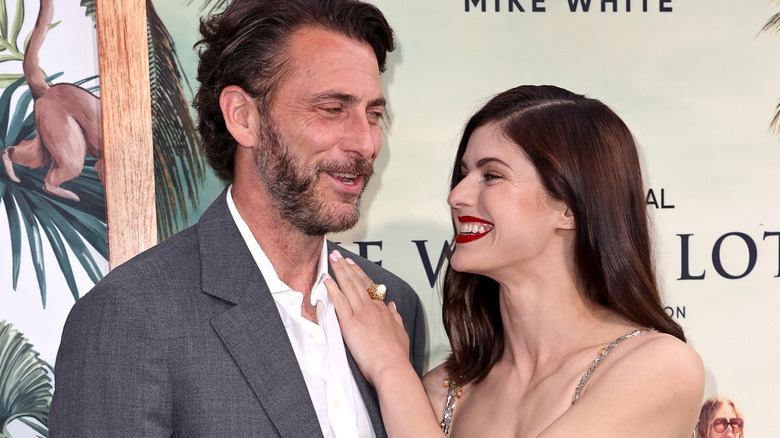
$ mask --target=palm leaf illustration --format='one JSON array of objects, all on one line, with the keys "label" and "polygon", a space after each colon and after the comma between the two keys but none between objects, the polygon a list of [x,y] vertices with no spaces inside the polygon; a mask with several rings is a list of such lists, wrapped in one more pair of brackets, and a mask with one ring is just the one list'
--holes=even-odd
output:
[{"label": "palm leaf illustration", "polygon": [[178,231],[181,223],[186,224],[188,219],[187,208],[187,200],[194,208],[198,202],[198,190],[205,176],[205,166],[199,150],[199,141],[182,86],[183,75],[173,40],[155,10],[151,0],[147,0],[147,24],[149,43],[149,56],[154,154],[155,183],[158,223],[158,237],[160,241]]},{"label": "palm leaf illustration", "polygon": [[[780,33],[780,11],[771,17],[767,21],[763,27],[760,32],[769,32]],[[770,123],[770,128],[776,135],[780,135],[780,103],[778,103],[775,109],[774,115]],[[778,5],[780,5],[780,0],[773,0],[771,3]]]},{"label": "palm leaf illustration", "polygon": [[[47,363],[39,358],[39,353],[34,350],[31,344],[9,323],[4,320],[0,322],[0,427],[0,437],[10,436],[7,430],[7,425],[17,418],[44,436],[48,436],[48,416],[52,393],[52,383],[50,374],[53,370]],[[34,419],[37,423],[29,420]]]},{"label": "palm leaf illustration", "polygon": [[[0,63],[14,61],[21,64],[24,58],[24,54],[19,49],[20,46],[18,41],[19,33],[24,22],[24,17],[25,9],[23,0],[17,0],[13,19],[9,22],[6,5],[6,0],[0,0]],[[20,73],[4,73],[0,75],[0,88],[5,88],[23,75]],[[26,47],[31,34],[28,33],[23,43],[22,47]],[[60,24],[59,20],[49,26],[49,31]]]},{"label": "palm leaf illustration", "polygon": [[[81,175],[62,185],[82,198],[79,203],[46,194],[41,188],[49,166],[33,169],[19,166],[16,171],[22,183],[11,183],[4,172],[0,172],[0,196],[8,219],[11,245],[12,275],[12,287],[17,289],[22,249],[22,237],[26,236],[41,295],[42,307],[46,306],[47,291],[43,250],[44,235],[54,253],[58,265],[75,300],[79,294],[68,252],[73,254],[92,281],[97,282],[103,276],[90,248],[94,248],[103,258],[107,258],[107,246],[104,189],[94,168],[95,159],[87,158]],[[32,99],[29,90],[22,86],[25,78],[21,77],[9,85],[0,95],[0,150],[35,136],[36,132],[33,115],[29,109]],[[17,93],[18,97],[15,107],[11,107],[12,98]],[[50,81],[59,77],[62,72],[45,79]],[[75,83],[80,84],[95,78],[91,77]]]},{"label": "palm leaf illustration", "polygon": [[85,8],[85,15],[94,19],[95,11],[95,0],[81,0],[80,5],[81,6]]},{"label": "palm leaf illustration", "polygon": [[[155,192],[158,223],[158,240],[162,240],[173,234],[188,221],[187,201],[195,208],[198,203],[198,192],[205,176],[205,166],[202,156],[198,153],[199,141],[183,90],[182,81],[188,83],[177,55],[174,42],[158,15],[151,0],[146,0],[153,130],[155,183]],[[95,0],[81,0],[81,6],[86,7],[86,15],[95,19]]]},{"label": "palm leaf illustration", "polygon": [[[213,14],[225,8],[230,1],[231,0],[205,0],[201,6],[200,11],[205,12],[209,15]],[[194,1],[192,0],[188,0],[187,3],[189,5]]]}]

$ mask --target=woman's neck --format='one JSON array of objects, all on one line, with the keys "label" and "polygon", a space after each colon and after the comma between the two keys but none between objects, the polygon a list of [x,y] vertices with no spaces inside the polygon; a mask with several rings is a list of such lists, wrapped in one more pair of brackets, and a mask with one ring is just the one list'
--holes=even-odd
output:
[{"label": "woman's neck", "polygon": [[511,282],[500,282],[499,298],[505,341],[505,348],[502,361],[509,361],[517,367],[530,371],[543,369],[585,349],[610,341],[624,331],[629,332],[633,326],[612,311],[589,302],[585,297],[572,270],[548,270],[542,275],[523,275],[519,280]]}]

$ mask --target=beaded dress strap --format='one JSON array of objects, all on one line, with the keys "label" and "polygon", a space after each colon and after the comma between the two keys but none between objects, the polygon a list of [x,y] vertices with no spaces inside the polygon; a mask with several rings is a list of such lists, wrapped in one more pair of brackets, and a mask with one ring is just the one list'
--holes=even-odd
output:
[{"label": "beaded dress strap", "polygon": [[571,405],[574,405],[580,397],[586,382],[611,350],[621,342],[629,338],[639,336],[648,333],[657,333],[657,330],[652,328],[633,331],[612,341],[610,344],[602,349],[599,356],[594,360],[589,368],[582,377],[577,385],[575,392],[572,398]]},{"label": "beaded dress strap", "polygon": [[445,436],[449,435],[452,418],[454,412],[457,399],[462,396],[462,391],[459,385],[453,380],[449,379],[445,379],[443,384],[448,390],[445,406],[444,415],[443,419],[440,424]]}]

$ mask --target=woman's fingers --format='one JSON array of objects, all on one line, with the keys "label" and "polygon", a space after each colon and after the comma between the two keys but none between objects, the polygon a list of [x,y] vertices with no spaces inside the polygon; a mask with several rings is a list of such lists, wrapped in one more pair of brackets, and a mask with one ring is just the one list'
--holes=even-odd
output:
[{"label": "woman's fingers", "polygon": [[347,258],[343,259],[352,267],[354,273],[366,289],[374,283],[363,271],[360,267],[355,264],[351,259]]},{"label": "woman's fingers", "polygon": [[[372,293],[369,292],[370,288],[374,283],[352,259],[344,258],[338,251],[334,251],[329,255],[331,267],[333,271],[335,279],[342,292],[346,295],[353,307],[362,304],[367,305],[372,302]],[[378,289],[373,292],[373,294],[384,295],[385,288],[379,285]]]},{"label": "woman's fingers", "polygon": [[[335,279],[329,278],[324,282],[340,318],[351,317],[375,301],[371,298],[368,290],[373,282],[353,260],[344,257],[337,251],[333,251],[329,256]],[[392,318],[399,327],[403,328],[403,321],[393,302],[388,302],[386,306]],[[376,304],[380,304],[380,300],[376,300]],[[380,290],[385,291],[384,286]]]},{"label": "woman's fingers", "polygon": [[397,310],[395,303],[391,301],[387,305],[391,313],[395,320],[402,329],[403,327],[403,319],[399,312]]},{"label": "woman's fingers", "polygon": [[370,299],[367,289],[373,282],[352,260],[343,258],[339,252],[335,251],[329,255],[330,263],[334,278],[326,279],[325,283],[339,318],[342,335],[354,359],[370,382],[389,368],[409,365],[409,339],[403,327],[403,322],[394,304]]},{"label": "woman's fingers", "polygon": [[331,268],[334,274],[335,279],[341,291],[349,301],[352,306],[359,305],[365,297],[366,293],[366,288],[362,280],[355,271],[360,269],[355,264],[349,264],[341,255],[338,251],[334,251],[329,255]]},{"label": "woman's fingers", "polygon": [[324,283],[328,291],[332,303],[333,303],[337,316],[341,319],[346,319],[352,316],[354,312],[348,298],[343,293],[333,278],[328,277]]}]

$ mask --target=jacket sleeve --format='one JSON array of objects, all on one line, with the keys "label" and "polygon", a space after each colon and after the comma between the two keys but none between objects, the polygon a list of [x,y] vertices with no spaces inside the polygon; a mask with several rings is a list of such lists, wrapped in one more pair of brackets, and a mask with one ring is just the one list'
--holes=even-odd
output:
[{"label": "jacket sleeve", "polygon": [[410,358],[412,365],[418,374],[422,379],[426,348],[426,331],[423,307],[422,306],[418,296],[413,292],[415,299],[415,303],[412,329],[412,333],[409,334],[410,338]]},{"label": "jacket sleeve", "polygon": [[102,437],[169,437],[173,434],[171,393],[166,356],[170,354],[144,307],[137,298],[116,287],[99,284],[75,304],[67,319],[55,365],[55,388],[49,418],[50,436],[54,438],[75,437],[81,438]]}]

